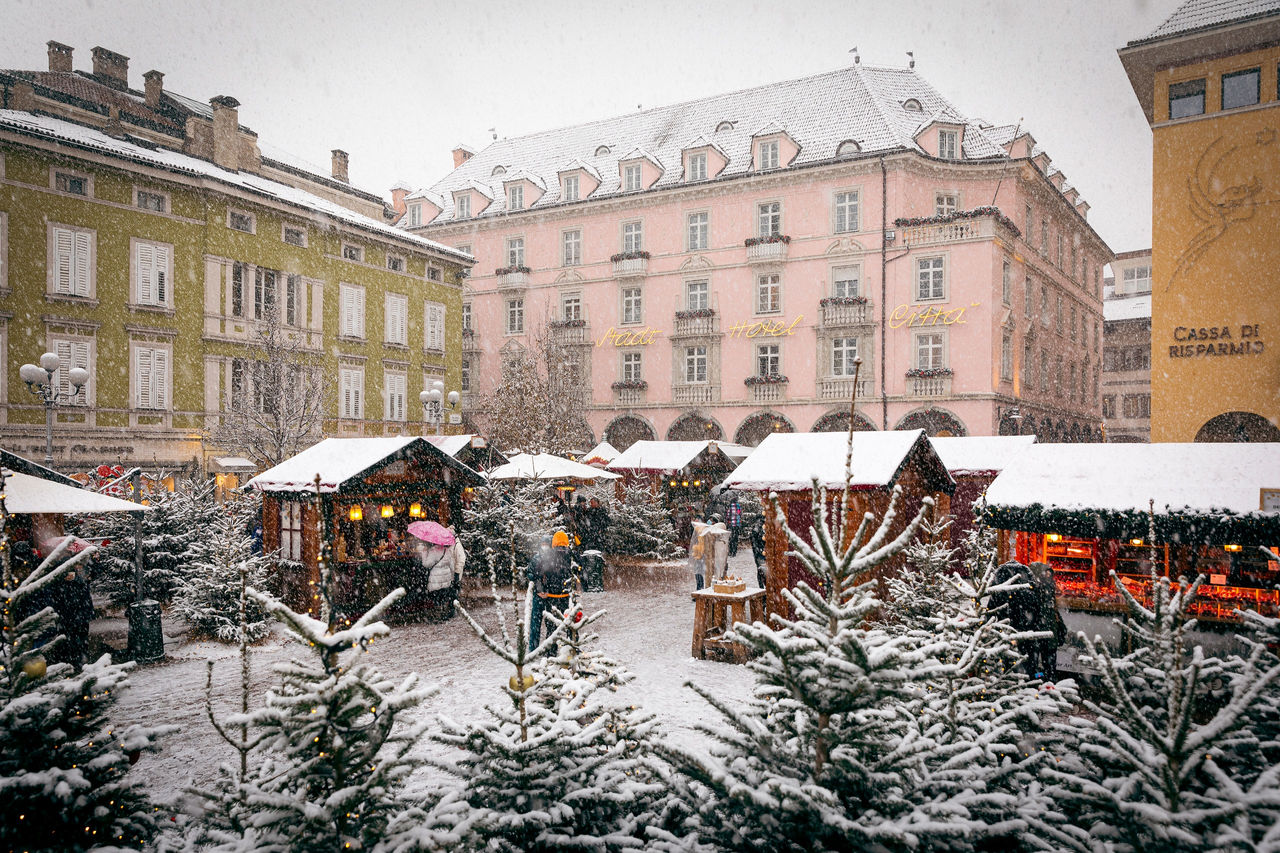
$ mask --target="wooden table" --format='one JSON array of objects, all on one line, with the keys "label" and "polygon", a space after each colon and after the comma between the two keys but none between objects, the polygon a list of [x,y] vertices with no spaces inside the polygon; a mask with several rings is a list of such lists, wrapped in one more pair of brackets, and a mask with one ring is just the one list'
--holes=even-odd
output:
[{"label": "wooden table", "polygon": [[748,649],[742,644],[724,639],[724,635],[738,622],[764,621],[764,589],[750,587],[738,593],[720,593],[708,588],[690,593],[695,605],[695,614],[692,653],[693,657],[703,659],[727,659],[737,663],[744,663],[748,657]]}]

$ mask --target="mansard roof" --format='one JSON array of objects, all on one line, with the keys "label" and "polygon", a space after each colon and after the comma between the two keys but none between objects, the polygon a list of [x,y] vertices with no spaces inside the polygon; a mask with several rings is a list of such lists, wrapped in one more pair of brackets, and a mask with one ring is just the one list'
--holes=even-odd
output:
[{"label": "mansard roof", "polygon": [[1179,7],[1143,41],[1159,39],[1228,24],[1233,24],[1250,19],[1280,12],[1280,0],[1189,0]]},{"label": "mansard roof", "polygon": [[[1007,159],[1003,146],[987,136],[983,125],[962,116],[948,100],[913,70],[856,65],[813,76],[762,86],[514,138],[495,141],[432,186],[449,204],[436,220],[442,222],[452,219],[452,192],[479,183],[500,189],[502,178],[491,175],[494,165],[517,167],[550,178],[565,170],[565,162],[580,161],[601,176],[601,185],[592,195],[593,200],[622,194],[618,164],[639,147],[668,168],[649,190],[658,190],[682,184],[682,170],[669,166],[680,163],[688,141],[704,138],[730,161],[719,178],[751,175],[751,139],[772,124],[798,142],[802,149],[789,168],[834,161],[840,142],[856,138],[864,156],[896,151],[923,151],[914,138],[922,114],[904,109],[902,102],[912,97],[922,103],[926,115],[941,111],[965,125],[964,156],[970,159]],[[534,209],[559,203],[559,193],[548,193],[529,207]],[[501,214],[500,206],[478,214],[475,218]],[[608,153],[595,154],[602,145],[608,146]]]}]

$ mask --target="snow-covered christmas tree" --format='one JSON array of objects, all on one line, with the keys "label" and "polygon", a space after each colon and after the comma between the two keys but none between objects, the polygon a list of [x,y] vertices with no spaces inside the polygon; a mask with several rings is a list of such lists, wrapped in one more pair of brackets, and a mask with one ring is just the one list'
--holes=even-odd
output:
[{"label": "snow-covered christmas tree", "polygon": [[887,579],[888,593],[881,616],[886,629],[892,632],[907,632],[931,627],[930,618],[937,614],[940,601],[950,602],[961,595],[951,580],[957,550],[949,546],[951,520],[949,516],[927,518],[922,521],[918,538],[902,551],[908,568]]},{"label": "snow-covered christmas tree", "polygon": [[622,501],[613,501],[610,506],[610,523],[604,535],[604,548],[607,553],[661,560],[677,559],[681,552],[670,513],[659,496],[642,487],[626,489]]},{"label": "snow-covered christmas tree", "polygon": [[[463,523],[460,533],[464,549],[472,556],[467,565],[472,572],[487,573],[489,565],[496,566],[503,584],[514,580],[523,584],[525,566],[543,536],[550,536],[560,525],[554,487],[543,481],[506,480],[489,482],[476,488],[473,499],[463,512]],[[516,570],[515,575],[510,575],[513,566]]]},{"label": "snow-covered christmas tree", "polygon": [[55,615],[45,602],[51,586],[93,554],[90,548],[66,560],[65,543],[23,577],[17,577],[12,563],[2,473],[0,473],[0,764],[0,847],[7,850],[76,851],[101,847],[142,848],[157,832],[158,813],[145,792],[126,775],[143,751],[156,751],[158,738],[177,729],[113,725],[108,716],[128,684],[126,675],[133,664],[114,665],[106,655],[77,673],[69,663],[46,664],[42,644],[56,633]]}]

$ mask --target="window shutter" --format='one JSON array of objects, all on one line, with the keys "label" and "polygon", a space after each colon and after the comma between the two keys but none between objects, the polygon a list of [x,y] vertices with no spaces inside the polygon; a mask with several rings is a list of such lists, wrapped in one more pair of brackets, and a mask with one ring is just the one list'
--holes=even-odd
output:
[{"label": "window shutter", "polygon": [[153,394],[154,408],[163,410],[168,408],[167,390],[169,377],[169,354],[167,350],[157,348],[152,350],[153,370],[152,376],[153,384]]},{"label": "window shutter", "polygon": [[88,296],[90,292],[89,284],[90,278],[90,235],[87,231],[74,232],[75,255],[73,294],[79,296]]},{"label": "window shutter", "polygon": [[70,341],[56,341],[55,351],[62,363],[57,372],[56,379],[57,390],[61,394],[69,394],[72,390],[68,376],[69,369],[77,365],[73,363],[74,355],[74,344]]},{"label": "window shutter", "polygon": [[140,347],[134,349],[134,371],[137,390],[135,404],[135,408],[154,408],[153,401],[153,389],[152,350]]},{"label": "window shutter", "polygon": [[345,336],[354,336],[354,292],[352,288],[348,287],[343,287],[341,293],[341,309],[342,313],[341,326],[341,333]]},{"label": "window shutter", "polygon": [[171,258],[171,250],[166,246],[154,246],[155,275],[155,299],[157,304],[167,304],[168,288],[167,273]]},{"label": "window shutter", "polygon": [[358,288],[354,290],[354,302],[356,309],[355,313],[356,317],[356,335],[361,338],[365,337],[365,293],[363,289]]},{"label": "window shutter", "polygon": [[156,269],[156,256],[155,247],[147,243],[136,243],[136,273],[137,277],[136,298],[139,304],[153,304],[157,301],[154,284],[154,276]]},{"label": "window shutter", "polygon": [[69,294],[73,292],[72,284],[74,257],[74,235],[70,230],[61,228],[54,228],[55,279],[55,293],[62,294]]},{"label": "window shutter", "polygon": [[343,397],[341,417],[345,418],[351,418],[353,409],[352,404],[352,375],[350,371],[344,371],[341,373],[342,399]]},{"label": "window shutter", "polygon": [[353,377],[354,381],[353,386],[353,417],[358,418],[362,418],[362,403],[361,399],[363,395],[363,372],[354,372]]}]

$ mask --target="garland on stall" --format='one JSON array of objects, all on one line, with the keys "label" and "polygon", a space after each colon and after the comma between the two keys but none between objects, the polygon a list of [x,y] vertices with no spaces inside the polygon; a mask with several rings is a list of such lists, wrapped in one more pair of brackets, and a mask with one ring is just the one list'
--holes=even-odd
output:
[{"label": "garland on stall", "polygon": [[[1082,538],[1118,539],[1145,538],[1152,519],[1146,510],[1087,510],[1046,507],[1038,502],[1024,506],[988,505],[982,515],[983,523],[994,528],[1041,533],[1053,533]],[[1177,544],[1228,544],[1273,546],[1280,541],[1280,517],[1258,513],[1240,514],[1227,509],[1204,511],[1186,509],[1172,510],[1166,507],[1154,516],[1156,541]]]},{"label": "garland on stall", "polygon": [[744,242],[745,247],[751,247],[756,245],[780,243],[789,244],[792,238],[788,235],[778,234],[772,234],[764,236],[747,238]]},{"label": "garland on stall", "polygon": [[998,223],[1013,233],[1014,237],[1020,237],[1022,233],[1013,221],[1003,214],[997,206],[981,206],[967,211],[955,211],[951,213],[925,217],[900,217],[894,220],[894,225],[898,227],[906,227],[949,223],[961,220],[980,218],[990,216],[994,217]]}]

